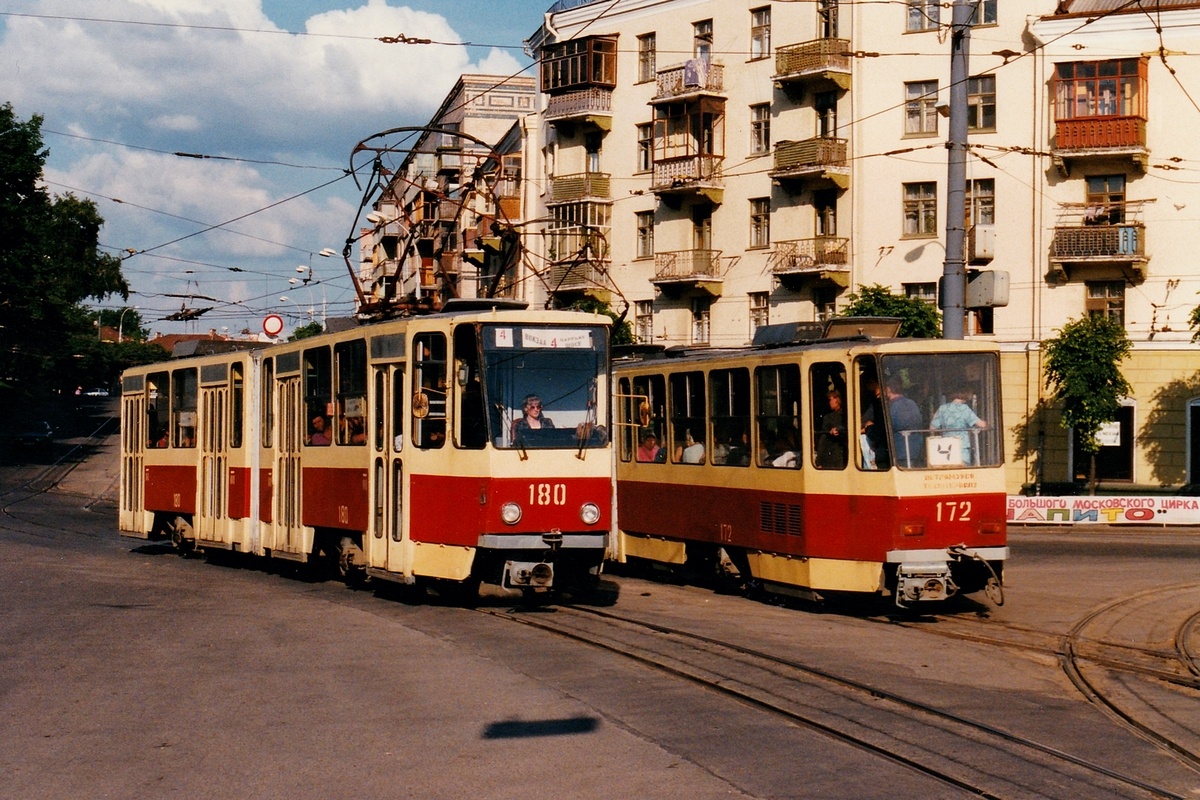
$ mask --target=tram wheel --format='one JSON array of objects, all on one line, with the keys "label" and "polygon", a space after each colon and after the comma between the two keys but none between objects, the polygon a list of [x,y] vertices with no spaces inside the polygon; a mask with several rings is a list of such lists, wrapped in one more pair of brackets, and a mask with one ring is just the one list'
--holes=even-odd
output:
[{"label": "tram wheel", "polygon": [[355,564],[356,555],[362,553],[357,543],[352,537],[347,536],[340,538],[336,551],[336,567],[338,576],[349,586],[361,586],[367,581],[366,569]]}]

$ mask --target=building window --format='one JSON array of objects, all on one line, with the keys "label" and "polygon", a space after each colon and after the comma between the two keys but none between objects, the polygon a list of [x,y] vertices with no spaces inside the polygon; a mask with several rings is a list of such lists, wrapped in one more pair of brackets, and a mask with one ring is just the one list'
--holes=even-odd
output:
[{"label": "building window", "polygon": [[749,292],[750,314],[750,335],[752,339],[759,328],[763,327],[769,324],[769,292]]},{"label": "building window", "polygon": [[903,235],[907,237],[916,237],[937,236],[937,202],[935,182],[903,183],[904,205],[904,224]]},{"label": "building window", "polygon": [[1082,62],[1060,63],[1055,66],[1056,120],[1109,116],[1130,116],[1145,117],[1145,81],[1146,63],[1145,59],[1132,58],[1101,62]]},{"label": "building window", "polygon": [[[1125,403],[1118,408],[1117,419],[1100,430],[1097,437],[1101,443],[1096,459],[1096,472],[1098,480],[1119,481],[1133,481],[1134,475],[1135,406]],[[1072,475],[1076,481],[1088,481],[1090,469],[1090,457],[1081,446],[1082,442],[1078,432],[1072,430]]]},{"label": "building window", "polygon": [[635,301],[635,321],[637,342],[645,344],[653,342],[653,300]]},{"label": "building window", "polygon": [[751,61],[769,57],[771,49],[770,39],[771,35],[771,11],[770,7],[751,10],[751,24],[750,55]]},{"label": "building window", "polygon": [[1090,317],[1109,317],[1124,327],[1124,307],[1125,285],[1123,281],[1099,281],[1086,283],[1086,296],[1085,305],[1086,311]]},{"label": "building window", "polygon": [[814,308],[814,320],[818,322],[825,322],[836,316],[836,304],[837,290],[832,287],[813,287],[812,292],[812,300]]},{"label": "building window", "polygon": [[997,23],[997,0],[978,0],[975,10],[970,23],[972,26],[979,25],[993,25]]},{"label": "building window", "polygon": [[602,134],[598,132],[590,132],[585,137],[586,169],[587,173],[599,173],[601,170],[600,162],[601,158]]},{"label": "building window", "polygon": [[750,105],[751,117],[751,154],[764,154],[769,152],[771,147],[770,136],[770,103]]},{"label": "building window", "polygon": [[838,92],[834,91],[818,92],[813,94],[813,108],[817,115],[817,135],[824,138],[836,137],[838,128],[837,113],[837,104]]},{"label": "building window", "polygon": [[1104,224],[1115,225],[1124,222],[1125,188],[1125,175],[1101,175],[1087,177],[1085,224]]},{"label": "building window", "polygon": [[837,237],[837,199],[838,191],[834,189],[818,189],[813,191],[813,204],[815,215],[815,232],[818,237]]},{"label": "building window", "polygon": [[939,26],[940,3],[936,0],[906,0],[908,13],[906,31],[915,31],[936,30]]},{"label": "building window", "polygon": [[818,0],[818,27],[820,38],[838,38],[838,0]]},{"label": "building window", "polygon": [[551,94],[591,87],[616,87],[617,43],[616,37],[584,37],[546,46],[541,56],[541,91]]},{"label": "building window", "polygon": [[694,50],[693,57],[707,60],[711,60],[713,37],[713,26],[712,19],[708,19],[693,23],[694,34],[693,38]]},{"label": "building window", "polygon": [[967,313],[967,330],[974,335],[990,335],[994,334],[994,308],[979,308],[977,309],[969,309]]},{"label": "building window", "polygon": [[906,297],[912,299],[919,300],[927,304],[936,306],[937,302],[937,282],[922,282],[920,283],[907,283],[903,284],[903,289]]},{"label": "building window", "polygon": [[654,256],[654,212],[650,211],[636,212],[636,258],[649,258]]},{"label": "building window", "polygon": [[770,198],[755,198],[750,200],[750,248],[764,248],[770,246]]},{"label": "building window", "polygon": [[996,127],[996,110],[995,77],[991,75],[968,78],[968,129],[979,131],[993,131]]},{"label": "building window", "polygon": [[712,299],[707,297],[692,298],[691,308],[692,312],[692,331],[691,344],[706,344],[710,343],[711,323],[711,313]]},{"label": "building window", "polygon": [[938,81],[905,82],[905,135],[936,135],[938,128],[936,105],[938,89]]},{"label": "building window", "polygon": [[656,33],[650,33],[638,37],[638,82],[648,82],[656,80]]},{"label": "building window", "polygon": [[653,164],[653,123],[637,124],[637,172],[648,172],[652,170]]},{"label": "building window", "polygon": [[979,179],[966,181],[966,192],[965,205],[966,213],[965,226],[968,230],[974,225],[993,225],[995,218],[995,191],[993,179]]},{"label": "building window", "polygon": [[693,240],[693,250],[712,250],[712,207],[705,205],[692,206]]}]

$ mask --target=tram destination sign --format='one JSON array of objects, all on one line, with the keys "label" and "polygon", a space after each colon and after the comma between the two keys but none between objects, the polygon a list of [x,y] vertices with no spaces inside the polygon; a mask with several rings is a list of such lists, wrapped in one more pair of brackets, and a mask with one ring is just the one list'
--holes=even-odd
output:
[{"label": "tram destination sign", "polygon": [[522,328],[517,336],[512,328],[495,328],[495,346],[499,348],[520,347],[524,349],[593,349],[593,340],[592,331],[576,329]]}]

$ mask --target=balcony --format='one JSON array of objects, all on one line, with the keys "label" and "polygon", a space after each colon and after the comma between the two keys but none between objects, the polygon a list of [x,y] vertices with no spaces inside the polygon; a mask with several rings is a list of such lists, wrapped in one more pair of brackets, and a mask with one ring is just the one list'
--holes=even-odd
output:
[{"label": "balcony", "polygon": [[461,171],[463,163],[463,155],[461,147],[438,147],[436,155],[437,159],[437,170],[438,174],[456,174]]},{"label": "balcony", "polygon": [[607,262],[609,255],[608,241],[609,229],[606,225],[562,225],[545,231],[547,257],[553,264],[565,263],[586,262],[590,263]]},{"label": "balcony", "polygon": [[683,64],[657,71],[657,79],[656,92],[651,102],[653,104],[683,100],[703,96],[719,96],[724,98],[723,74],[723,65],[698,58],[693,58]]},{"label": "balcony", "polygon": [[772,273],[785,288],[796,289],[807,283],[844,288],[850,286],[849,239],[841,237],[817,237],[807,239],[787,240],[776,243],[768,263]]},{"label": "balcony", "polygon": [[720,203],[723,197],[724,186],[723,173],[724,156],[708,155],[692,155],[675,158],[656,158],[653,168],[651,191],[657,195],[670,198],[678,198],[689,195],[703,197],[714,203]]},{"label": "balcony", "polygon": [[682,289],[700,289],[714,296],[720,296],[723,279],[721,268],[721,251],[702,249],[655,253],[655,274],[651,281],[657,287],[665,292]]},{"label": "balcony", "polygon": [[549,275],[549,291],[558,297],[586,295],[602,299],[606,299],[611,296],[608,277],[603,265],[593,261],[562,262],[552,266]]},{"label": "balcony", "polygon": [[607,88],[592,87],[586,89],[550,96],[547,101],[545,116],[546,121],[557,126],[572,124],[588,125],[603,131],[609,131],[612,127],[612,90]]},{"label": "balcony", "polygon": [[610,175],[606,173],[580,173],[554,177],[551,182],[550,189],[550,195],[545,202],[549,205],[587,200],[611,200]]},{"label": "balcony", "polygon": [[1148,165],[1149,151],[1147,145],[1146,120],[1139,117],[1111,117],[1081,117],[1070,119],[1060,119],[1055,122],[1055,136],[1051,154],[1052,162],[1064,176],[1069,174],[1072,163],[1120,159],[1144,173]]},{"label": "balcony", "polygon": [[1149,258],[1146,254],[1146,229],[1141,219],[1142,201],[1129,201],[1102,207],[1083,204],[1063,204],[1055,227],[1049,260],[1051,276],[1062,282],[1077,277],[1086,270],[1088,276],[1100,278],[1106,275],[1119,275],[1135,282],[1145,281]]},{"label": "balcony", "polygon": [[844,91],[849,90],[851,85],[851,60],[849,39],[818,39],[809,42],[782,46],[776,50],[776,73],[772,79],[777,87],[786,89],[794,87],[801,88],[807,85],[819,89],[832,85]]},{"label": "balcony", "polygon": [[842,189],[848,188],[850,183],[850,169],[847,163],[847,140],[828,137],[816,137],[801,141],[782,141],[776,144],[774,151],[774,165],[769,174],[776,182],[795,181],[805,181],[831,183]]}]

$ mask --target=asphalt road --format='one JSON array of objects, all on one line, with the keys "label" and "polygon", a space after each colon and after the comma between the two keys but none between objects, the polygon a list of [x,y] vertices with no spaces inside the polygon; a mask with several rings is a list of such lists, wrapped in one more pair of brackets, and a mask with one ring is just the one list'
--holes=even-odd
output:
[{"label": "asphalt road", "polygon": [[[24,472],[0,476],[0,798],[407,797],[881,798],[958,796],[918,775],[726,697],[603,652],[486,615],[390,592],[383,596],[226,560],[181,559],[165,548],[116,536],[109,455],[103,451],[49,493],[16,491]],[[1200,777],[1110,724],[1068,686],[1052,657],[1013,654],[881,623],[878,610],[785,608],[687,587],[621,577],[607,581],[614,609],[775,650],[900,691],[920,692],[949,707],[980,715],[1117,767],[1137,767],[1173,786],[1200,791]],[[1006,606],[966,603],[958,613],[1011,625],[1061,632],[1099,603],[1147,589],[1196,580],[1200,541],[1190,533],[1046,533],[1014,533]]]}]

